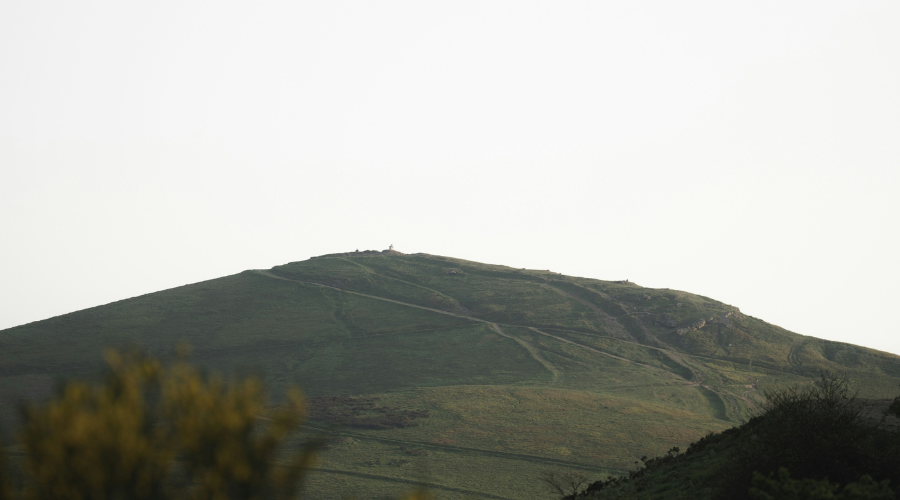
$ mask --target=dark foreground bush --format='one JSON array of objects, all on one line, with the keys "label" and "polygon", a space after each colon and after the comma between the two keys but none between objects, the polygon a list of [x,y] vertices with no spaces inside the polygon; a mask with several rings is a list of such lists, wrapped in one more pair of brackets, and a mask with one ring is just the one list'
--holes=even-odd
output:
[{"label": "dark foreground bush", "polygon": [[[879,425],[850,391],[847,378],[826,375],[817,383],[805,387],[765,393],[768,400],[765,413],[753,418],[745,425],[707,436],[691,445],[683,454],[676,447],[663,457],[642,460],[643,467],[625,476],[592,483],[576,498],[593,499],[661,499],[675,498],[739,500],[748,498],[773,500],[862,499],[900,498],[900,435]],[[900,414],[900,397],[889,410]]]},{"label": "dark foreground bush", "polygon": [[755,500],[892,500],[895,496],[889,485],[889,481],[876,482],[868,475],[862,476],[858,482],[852,482],[842,486],[826,479],[820,480],[808,479],[793,479],[786,468],[781,468],[776,476],[767,477],[758,473],[754,474],[752,485],[749,491],[750,497]]},{"label": "dark foreground bush", "polygon": [[805,388],[795,388],[766,394],[768,401],[766,414],[753,419],[741,428],[741,437],[737,441],[724,470],[725,490],[729,498],[745,498],[755,472],[771,477],[784,467],[792,477],[820,481],[827,480],[834,484],[843,485],[856,482],[867,475],[879,482],[887,480],[892,487],[900,486],[900,441],[896,432],[884,430],[863,415],[863,406],[850,391],[847,378],[824,375],[818,384]]}]

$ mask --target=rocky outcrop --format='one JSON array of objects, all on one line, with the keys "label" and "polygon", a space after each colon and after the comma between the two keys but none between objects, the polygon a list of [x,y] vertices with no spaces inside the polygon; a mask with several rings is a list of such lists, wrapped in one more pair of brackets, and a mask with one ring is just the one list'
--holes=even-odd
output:
[{"label": "rocky outcrop", "polygon": [[739,311],[736,307],[734,312],[733,310],[723,314],[719,321],[727,327],[731,326],[732,320],[739,316]]},{"label": "rocky outcrop", "polygon": [[735,308],[734,310],[722,314],[720,318],[712,317],[697,320],[691,323],[676,329],[676,333],[682,336],[691,331],[698,330],[710,323],[717,323],[715,322],[723,323],[727,326],[730,326],[733,319],[737,318],[740,314],[739,309]]},{"label": "rocky outcrop", "polygon": [[711,323],[723,323],[726,327],[731,326],[733,320],[741,317],[740,310],[734,306],[733,310],[723,313],[719,316],[711,316],[707,318],[702,318],[680,326],[673,316],[668,313],[664,313],[658,316],[653,325],[661,326],[675,330],[677,334],[682,336],[691,331],[698,330]]},{"label": "rocky outcrop", "polygon": [[708,321],[711,321],[715,318],[711,318],[707,319],[701,319],[683,327],[676,329],[676,334],[683,335],[690,331],[702,329],[706,325]]}]

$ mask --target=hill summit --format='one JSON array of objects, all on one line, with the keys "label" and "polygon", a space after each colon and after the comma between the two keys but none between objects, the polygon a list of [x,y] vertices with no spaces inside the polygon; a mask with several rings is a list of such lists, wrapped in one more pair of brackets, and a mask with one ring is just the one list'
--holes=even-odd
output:
[{"label": "hill summit", "polygon": [[392,495],[424,480],[443,498],[545,498],[535,479],[548,470],[578,470],[595,477],[632,470],[636,457],[657,455],[707,434],[747,422],[761,404],[760,390],[813,381],[824,370],[846,373],[864,397],[892,398],[900,379],[900,357],[874,350],[798,335],[742,313],[737,307],[683,291],[645,288],[628,281],[606,281],[392,250],[332,254],[170,289],[0,331],[0,407],[8,422],[14,416],[15,400],[46,397],[58,377],[96,377],[104,347],[138,346],[164,358],[179,341],[191,344],[194,362],[220,374],[255,372],[263,377],[276,401],[289,385],[302,386],[310,401],[311,431],[336,433],[333,446],[322,455],[319,471],[309,479],[316,497],[337,498]]}]

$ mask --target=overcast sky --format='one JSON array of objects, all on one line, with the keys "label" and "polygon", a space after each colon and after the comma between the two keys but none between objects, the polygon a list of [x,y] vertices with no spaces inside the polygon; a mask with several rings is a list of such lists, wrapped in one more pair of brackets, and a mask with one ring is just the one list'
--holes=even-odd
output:
[{"label": "overcast sky", "polygon": [[181,285],[336,252],[388,247],[608,280],[628,279],[646,287],[679,289],[715,298],[794,332],[900,353],[900,263],[900,3],[893,1],[799,2],[191,2],[0,1],[0,329]]}]

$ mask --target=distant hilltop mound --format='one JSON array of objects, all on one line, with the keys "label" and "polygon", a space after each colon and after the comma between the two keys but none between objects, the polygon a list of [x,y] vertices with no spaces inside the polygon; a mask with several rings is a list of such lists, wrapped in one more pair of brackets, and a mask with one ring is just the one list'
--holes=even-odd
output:
[{"label": "distant hilltop mound", "polygon": [[403,253],[393,249],[393,245],[390,245],[389,249],[380,251],[376,250],[356,250],[353,252],[349,252],[329,254],[311,257],[311,259],[323,258],[338,257],[366,256],[381,255],[407,255]]}]

